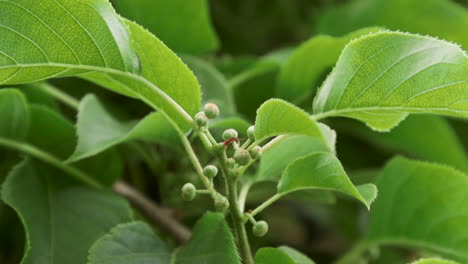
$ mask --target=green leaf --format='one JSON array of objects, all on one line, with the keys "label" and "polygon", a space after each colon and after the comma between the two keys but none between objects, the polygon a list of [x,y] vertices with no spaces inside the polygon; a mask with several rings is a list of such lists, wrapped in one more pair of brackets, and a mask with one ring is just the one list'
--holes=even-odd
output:
[{"label": "green leaf", "polygon": [[459,263],[451,261],[440,259],[430,258],[432,259],[421,259],[411,263],[412,264],[457,264]]},{"label": "green leaf", "polygon": [[322,12],[318,22],[318,31],[324,33],[329,33],[335,35],[340,35],[367,26],[383,26],[393,30],[399,30],[427,35],[436,36],[459,43],[463,46],[465,50],[468,48],[468,36],[465,29],[468,28],[468,12],[466,8],[452,0],[427,0],[423,1],[415,0],[370,0],[364,1],[358,0],[354,0],[340,6],[334,6]]},{"label": "green leaf", "polygon": [[255,264],[271,264],[275,263],[288,264],[312,264],[316,263],[301,253],[289,247],[283,246],[278,248],[274,248],[268,247],[259,249],[256,254],[255,259]]},{"label": "green leaf", "polygon": [[320,139],[313,137],[301,135],[297,135],[293,136],[287,137],[279,142],[264,150],[257,172],[253,178],[249,179],[255,182],[269,180],[277,181],[286,167],[295,160],[299,158],[315,152],[329,152],[330,150],[328,146]]},{"label": "green leaf", "polygon": [[379,32],[353,41],[344,49],[335,68],[321,87],[314,101],[314,113],[320,118],[331,116],[342,116],[357,119],[364,122],[375,130],[386,131],[394,127],[410,113],[428,113],[464,117],[468,117],[468,81],[466,77],[468,73],[468,59],[466,54],[456,45],[437,39],[404,33],[394,32]]},{"label": "green leaf", "polygon": [[[200,109],[200,89],[194,76],[176,55],[169,50],[163,43],[136,24],[123,20],[116,14],[107,0],[101,0],[86,2],[75,0],[43,0],[40,4],[33,0],[24,0],[20,1],[6,0],[0,3],[0,76],[0,84],[15,84],[31,82],[51,78],[77,76],[90,80],[114,91],[140,99],[166,115],[183,130],[190,128],[193,122],[191,116]],[[24,21],[32,21],[28,27],[24,27]]]},{"label": "green leaf", "polygon": [[16,140],[23,140],[26,138],[29,127],[29,117],[28,108],[27,104],[26,99],[22,93],[15,89],[0,89],[0,138],[6,138]]},{"label": "green leaf", "polygon": [[171,260],[171,253],[169,249],[165,244],[154,232],[150,226],[143,222],[133,222],[120,225],[111,230],[111,232],[95,242],[89,251],[88,264],[139,264],[148,263],[169,264]]},{"label": "green leaf", "polygon": [[167,264],[171,263],[178,264],[216,264],[220,263],[231,264],[240,264],[240,263],[233,237],[223,215],[209,212],[204,215],[197,223],[194,228],[192,237],[187,244],[176,250],[170,255],[168,248],[161,239],[157,237],[148,225],[140,222],[136,222],[119,226],[95,243],[90,252],[88,264],[123,263],[129,264],[156,263]]},{"label": "green leaf", "polygon": [[188,243],[178,251],[173,262],[176,264],[197,264],[201,263],[208,264],[217,264],[221,263],[226,264],[240,264],[240,260],[237,251],[234,239],[226,222],[223,215],[209,212],[204,215],[198,222],[194,228],[192,237]]},{"label": "green leaf", "polygon": [[368,184],[362,185],[356,188],[351,182],[338,159],[334,155],[327,153],[314,153],[298,159],[291,163],[283,173],[278,185],[278,194],[282,196],[294,191],[308,189],[321,189],[342,192],[364,203],[368,209],[377,195],[377,188],[372,184]]},{"label": "green leaf", "polygon": [[95,240],[110,230],[114,225],[131,220],[131,211],[126,201],[116,196],[109,191],[98,190],[85,187],[66,176],[62,172],[33,160],[27,159],[12,170],[2,188],[2,199],[18,213],[26,229],[27,241],[24,258],[21,264],[44,263],[57,264],[61,263],[76,264],[85,263],[88,249]]},{"label": "green leaf", "polygon": [[314,262],[307,257],[301,253],[292,248],[286,246],[282,246],[277,248],[285,253],[298,264],[313,264],[316,262]]},{"label": "green leaf", "polygon": [[[37,147],[51,154],[60,159],[65,160],[72,154],[76,144],[75,130],[73,124],[58,113],[46,107],[38,106],[30,106],[31,118],[31,130],[28,136],[28,143]],[[115,149],[110,149],[92,158],[81,160],[73,165],[85,172],[106,185],[110,185],[122,175],[122,166],[119,155]]]},{"label": "green leaf", "polygon": [[381,30],[381,28],[374,27],[358,30],[341,37],[334,37],[326,35],[315,36],[302,44],[295,50],[281,69],[276,84],[276,95],[288,101],[298,103],[302,102],[315,91],[315,87],[323,74],[333,66],[337,61],[342,50],[348,42],[360,36]]},{"label": "green leaf", "polygon": [[352,134],[377,146],[388,151],[403,153],[429,161],[438,162],[452,166],[464,171],[468,172],[468,157],[456,133],[446,119],[437,116],[425,115],[414,115],[407,118],[397,127],[388,133],[380,133],[372,131],[363,126],[351,124],[345,128],[340,130],[348,129]]},{"label": "green leaf", "polygon": [[232,91],[225,77],[212,65],[200,59],[190,56],[183,56],[182,59],[193,72],[197,78],[201,86],[202,92],[202,101],[205,103],[209,102],[217,104],[220,110],[220,117],[233,116],[236,111]]},{"label": "green leaf", "polygon": [[261,105],[257,112],[257,117],[255,121],[255,138],[259,141],[275,136],[285,134],[300,134],[319,138],[326,142],[326,140],[322,134],[319,124],[314,120],[303,110],[287,102],[280,99],[270,99]]},{"label": "green leaf", "polygon": [[394,245],[401,245],[409,247],[426,249],[463,263],[468,260],[468,246],[467,242],[468,233],[466,226],[468,219],[468,208],[466,204],[466,191],[468,187],[468,175],[462,173],[449,167],[423,162],[413,161],[399,157],[389,162],[378,177],[376,184],[379,190],[379,195],[373,206],[370,217],[370,226],[366,241],[371,244]]},{"label": "green leaf", "polygon": [[177,52],[186,53],[202,53],[216,50],[219,46],[219,42],[211,22],[209,14],[209,6],[207,0],[193,0],[189,1],[181,0],[173,0],[169,1],[163,0],[112,0],[113,3],[119,13],[126,17],[139,23],[157,36],[172,49]]},{"label": "green leaf", "polygon": [[[9,138],[7,133],[4,135],[0,134],[0,140],[11,148],[15,148],[19,151],[24,151],[24,148],[29,149],[35,148],[46,152],[59,160],[65,159],[72,153],[76,143],[74,127],[72,123],[53,110],[47,107],[38,105],[28,105],[23,95],[19,90],[13,89],[0,89],[0,109],[5,107],[10,108],[3,112],[0,119],[2,127],[2,131],[14,131],[15,137]],[[86,159],[74,165],[91,175],[102,183],[109,185],[113,183],[117,178],[121,176],[122,168],[119,154],[114,150],[109,150],[92,159]],[[21,112],[11,104],[20,101]],[[109,164],[103,167],[102,164]]]},{"label": "green leaf", "polygon": [[169,122],[159,113],[151,113],[141,120],[124,122],[116,119],[107,111],[101,102],[93,95],[87,95],[82,100],[80,104],[78,116],[77,126],[78,143],[74,152],[68,161],[73,162],[95,155],[118,144],[134,140],[142,140],[172,145],[176,146],[180,144],[177,133]]},{"label": "green leaf", "polygon": [[295,261],[284,252],[276,248],[262,248],[257,251],[255,258],[255,264],[269,264],[273,263],[290,264],[297,264]]}]

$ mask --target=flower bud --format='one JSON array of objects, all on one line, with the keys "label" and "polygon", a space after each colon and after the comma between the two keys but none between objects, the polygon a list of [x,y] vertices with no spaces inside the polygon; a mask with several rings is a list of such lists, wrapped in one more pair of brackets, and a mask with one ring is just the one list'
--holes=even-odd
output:
[{"label": "flower bud", "polygon": [[263,221],[258,221],[253,225],[253,229],[252,230],[254,235],[258,237],[263,237],[268,231],[268,226],[267,222]]},{"label": "flower bud", "polygon": [[251,157],[248,151],[243,149],[240,149],[236,150],[233,157],[236,162],[237,163],[242,166],[245,165],[246,165],[251,161]]},{"label": "flower bud", "polygon": [[231,167],[235,164],[235,160],[232,158],[227,159],[227,163],[226,161],[228,167]]},{"label": "flower bud", "polygon": [[217,175],[218,171],[217,167],[213,165],[209,165],[204,168],[203,173],[206,177],[210,178],[214,178]]},{"label": "flower bud", "polygon": [[214,198],[214,204],[217,211],[222,212],[229,208],[229,202],[224,196],[220,194],[216,194]]},{"label": "flower bud", "polygon": [[238,136],[238,132],[234,129],[228,129],[224,131],[222,136],[224,140],[226,140],[232,138],[237,138]]},{"label": "flower bud", "polygon": [[259,146],[257,146],[253,148],[250,152],[251,157],[254,159],[260,158],[262,154],[262,148]]},{"label": "flower bud", "polygon": [[249,139],[254,140],[255,140],[254,129],[255,131],[255,126],[250,126],[247,131],[247,136],[248,134]]},{"label": "flower bud", "polygon": [[208,103],[204,105],[203,111],[205,114],[209,119],[213,119],[219,116],[220,111],[217,105],[212,103]]},{"label": "flower bud", "polygon": [[206,127],[208,123],[208,119],[204,112],[200,112],[195,115],[195,121],[200,128]]},{"label": "flower bud", "polygon": [[187,201],[190,201],[194,199],[196,195],[196,189],[194,185],[190,183],[186,183],[182,188],[182,198]]}]

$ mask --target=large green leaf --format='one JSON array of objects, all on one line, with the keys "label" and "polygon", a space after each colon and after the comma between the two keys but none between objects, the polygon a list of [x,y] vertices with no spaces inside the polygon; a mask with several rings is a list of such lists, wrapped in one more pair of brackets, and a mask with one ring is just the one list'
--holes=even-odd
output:
[{"label": "large green leaf", "polygon": [[33,160],[27,159],[12,170],[2,188],[2,199],[18,213],[26,229],[27,241],[24,258],[22,264],[38,263],[59,264],[65,263],[72,264],[81,264],[86,261],[87,251],[94,241],[107,232],[114,226],[121,223],[131,220],[131,211],[126,201],[107,191],[91,189],[77,183],[62,172]]},{"label": "large green leaf", "polygon": [[0,138],[6,138],[16,140],[23,140],[26,138],[29,127],[29,116],[27,103],[25,98],[22,93],[15,89],[0,89]]},{"label": "large green leaf", "polygon": [[356,187],[353,185],[337,158],[333,155],[328,153],[314,153],[296,160],[289,165],[283,173],[278,185],[278,194],[282,196],[294,191],[307,189],[330,190],[344,193],[359,200],[369,208],[377,194],[377,188],[372,184],[367,184]]},{"label": "large green leaf", "polygon": [[282,246],[283,247],[275,248],[268,247],[266,248],[262,248],[257,251],[255,258],[255,264],[271,264],[275,263],[288,264],[314,264],[314,262],[301,253],[293,249],[288,247]]},{"label": "large green leaf", "polygon": [[190,56],[183,56],[182,59],[193,72],[197,78],[201,86],[202,92],[202,102],[211,102],[217,104],[220,110],[220,117],[225,117],[234,115],[236,111],[232,91],[225,77],[212,65],[200,59]]},{"label": "large green leaf", "polygon": [[[169,50],[163,43],[139,26],[129,21],[125,21],[118,17],[107,0],[86,1],[72,0],[44,0],[39,3],[33,0],[24,0],[18,1],[6,0],[0,2],[0,71],[0,84],[16,84],[36,81],[44,79],[78,75],[120,93],[137,98],[160,110],[184,130],[190,127],[192,123],[191,116],[200,108],[200,90],[195,77],[174,53]],[[31,21],[26,28],[24,21]]]},{"label": "large green leaf", "polygon": [[367,26],[383,26],[393,30],[399,30],[440,37],[452,41],[459,43],[466,49],[468,48],[468,36],[465,29],[468,28],[468,13],[467,9],[451,0],[427,0],[423,1],[415,0],[353,0],[341,6],[334,6],[322,13],[318,23],[318,31],[324,33],[336,34],[340,35]]},{"label": "large green leaf", "polygon": [[466,228],[468,221],[468,207],[465,202],[468,185],[468,175],[446,166],[408,160],[403,158],[396,158],[389,162],[379,176],[376,184],[379,190],[379,195],[371,211],[369,232],[366,239],[369,244],[401,245],[409,247],[422,248],[438,253],[448,258],[464,262],[468,261],[468,232]]},{"label": "large green leaf", "polygon": [[353,41],[344,49],[335,68],[321,87],[314,101],[314,113],[320,118],[331,116],[342,116],[354,118],[364,122],[374,129],[384,131],[393,128],[410,113],[430,113],[464,117],[468,117],[468,56],[458,46],[433,38],[396,32],[379,32]]},{"label": "large green leaf", "polygon": [[365,28],[348,34],[341,37],[334,37],[326,35],[315,36],[302,44],[295,50],[281,69],[276,84],[276,95],[288,101],[298,103],[303,101],[314,92],[322,75],[336,63],[342,50],[348,42],[360,36],[381,30],[381,28]]},{"label": "large green leaf", "polygon": [[170,123],[159,113],[151,113],[141,120],[137,121],[133,121],[123,122],[113,117],[105,108],[94,95],[87,95],[82,101],[79,108],[77,126],[78,143],[74,153],[68,160],[72,162],[88,157],[92,156],[118,144],[134,140],[143,140],[173,145],[177,145],[180,143],[176,132]]},{"label": "large green leaf", "polygon": [[449,165],[464,171],[468,171],[468,157],[460,140],[446,119],[437,116],[425,115],[413,115],[404,120],[400,125],[388,133],[382,133],[371,131],[363,125],[359,124],[344,123],[343,127],[337,127],[338,130],[350,133],[387,151],[403,153],[429,161],[437,162]]},{"label": "large green leaf", "polygon": [[113,0],[112,2],[119,13],[128,18],[137,22],[147,28],[171,48],[177,52],[190,53],[199,53],[212,51],[216,49],[219,45],[217,37],[210,20],[208,0],[193,0],[189,1],[181,0]]},{"label": "large green leaf", "polygon": [[89,251],[88,264],[143,264],[148,263],[169,264],[171,260],[171,253],[165,242],[155,235],[151,227],[143,222],[134,222],[126,224],[120,225],[111,230],[112,231],[95,242]]},{"label": "large green leaf", "polygon": [[234,239],[226,222],[223,215],[209,212],[204,215],[194,228],[192,237],[190,241],[178,251],[173,262],[176,264],[197,264],[201,263],[210,264],[216,264],[220,263],[227,264],[240,264],[240,259],[238,255]]},{"label": "large green leaf", "polygon": [[265,139],[271,137],[283,134],[300,134],[319,138],[326,142],[326,140],[320,128],[319,124],[314,120],[303,110],[287,102],[280,99],[270,99],[261,105],[257,112],[257,117],[255,121],[255,138],[260,141]]}]

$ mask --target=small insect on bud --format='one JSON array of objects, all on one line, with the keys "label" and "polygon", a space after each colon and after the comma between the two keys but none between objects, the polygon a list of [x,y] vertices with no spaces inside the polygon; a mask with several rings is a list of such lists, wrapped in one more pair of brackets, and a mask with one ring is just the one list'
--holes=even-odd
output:
[{"label": "small insect on bud", "polygon": [[229,208],[229,202],[224,196],[220,194],[216,194],[214,200],[214,204],[217,211],[222,212]]},{"label": "small insect on bud", "polygon": [[227,140],[231,138],[237,138],[238,136],[238,132],[234,129],[228,129],[224,131],[222,136],[224,140]]},{"label": "small insect on bud", "polygon": [[242,166],[245,165],[246,165],[251,161],[251,157],[248,151],[243,149],[240,149],[236,150],[233,157],[236,162],[237,163]]},{"label": "small insect on bud", "polygon": [[262,148],[259,146],[257,146],[253,148],[250,152],[251,157],[254,159],[260,158],[262,154]]},{"label": "small insect on bud", "polygon": [[208,119],[205,113],[204,112],[200,112],[195,115],[195,120],[197,124],[200,128],[206,127],[208,123]]},{"label": "small insect on bud", "polygon": [[249,139],[254,140],[255,140],[254,129],[255,131],[255,126],[250,126],[247,131],[247,136],[248,134]]},{"label": "small insect on bud", "polygon": [[227,162],[227,166],[231,167],[235,164],[235,160],[233,158],[229,158],[228,160],[227,158],[226,164]]},{"label": "small insect on bud", "polygon": [[213,165],[209,165],[204,168],[203,173],[206,177],[210,178],[214,178],[217,175],[218,171],[217,167]]},{"label": "small insect on bud", "polygon": [[194,185],[190,183],[186,183],[182,188],[182,198],[187,201],[190,201],[194,199],[196,195],[196,189]]},{"label": "small insect on bud", "polygon": [[263,221],[257,221],[253,226],[252,231],[255,236],[259,237],[263,237],[268,231],[268,226],[267,222]]},{"label": "small insect on bud", "polygon": [[208,103],[204,105],[203,111],[205,114],[209,119],[213,119],[219,116],[220,111],[217,105],[212,103]]}]

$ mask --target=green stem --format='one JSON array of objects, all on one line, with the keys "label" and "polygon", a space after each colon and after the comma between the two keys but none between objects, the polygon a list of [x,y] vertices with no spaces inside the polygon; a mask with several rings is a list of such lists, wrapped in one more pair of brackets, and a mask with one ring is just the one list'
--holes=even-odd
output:
[{"label": "green stem", "polygon": [[232,228],[234,232],[235,236],[237,240],[237,244],[241,258],[244,264],[254,264],[254,263],[245,227],[243,223],[244,222],[243,215],[239,208],[238,204],[237,181],[230,172],[226,163],[226,159],[221,152],[218,156],[220,163],[220,167],[225,178],[226,182],[227,194],[227,198],[229,202],[230,206],[229,208],[232,220]]},{"label": "green stem", "polygon": [[347,253],[334,263],[335,264],[348,264],[357,263],[357,261],[367,249],[369,244],[364,241],[360,241],[350,250]]},{"label": "green stem", "polygon": [[263,203],[251,212],[250,215],[254,216],[261,212],[262,211],[276,201],[281,198],[282,195],[278,194],[276,194],[270,198]]},{"label": "green stem", "polygon": [[252,184],[251,182],[248,182],[243,185],[242,186],[239,195],[238,203],[239,209],[242,212],[244,212],[245,208],[246,201],[248,193]]},{"label": "green stem", "polygon": [[30,155],[40,160],[50,164],[65,172],[69,174],[78,180],[92,187],[100,189],[104,188],[103,185],[88,175],[77,169],[64,163],[59,159],[52,155],[39,149],[32,145],[11,140],[10,139],[0,138],[0,145],[8,148],[17,150]]},{"label": "green stem", "polygon": [[230,203],[230,211],[233,221],[233,228],[237,238],[237,243],[242,260],[244,264],[252,264],[254,263],[245,227],[243,223],[243,215],[239,209],[237,202],[238,201],[237,192],[237,183],[231,180],[228,185],[229,190],[228,191],[228,199]]},{"label": "green stem", "polygon": [[[202,166],[197,157],[190,143],[183,133],[179,132],[180,138],[189,158],[193,165],[196,171],[203,183],[206,189],[207,189],[214,194],[215,192],[214,187],[210,184],[210,180],[203,174],[203,170]],[[199,135],[201,134],[203,133],[199,133]]]},{"label": "green stem", "polygon": [[47,83],[41,83],[39,84],[34,84],[36,85],[40,88],[41,88],[46,92],[59,101],[63,103],[71,108],[75,110],[78,110],[79,106],[79,101],[73,97],[64,92],[57,88]]}]

